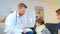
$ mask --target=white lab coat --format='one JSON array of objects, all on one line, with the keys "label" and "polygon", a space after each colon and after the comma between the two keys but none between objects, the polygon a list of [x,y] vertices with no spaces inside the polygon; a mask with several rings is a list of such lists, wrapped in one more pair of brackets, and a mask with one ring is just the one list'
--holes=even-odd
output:
[{"label": "white lab coat", "polygon": [[25,23],[24,21],[26,20],[22,18],[25,18],[23,16],[19,16],[19,15],[16,11],[14,12],[9,15],[8,16],[5,21],[5,27],[6,25],[5,30],[4,32],[17,34],[21,34],[23,32],[23,28],[25,28],[24,22]]}]

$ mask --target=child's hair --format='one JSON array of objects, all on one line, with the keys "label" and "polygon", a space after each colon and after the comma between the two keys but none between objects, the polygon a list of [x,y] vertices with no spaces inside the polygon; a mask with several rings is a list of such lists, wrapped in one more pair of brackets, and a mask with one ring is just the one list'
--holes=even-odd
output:
[{"label": "child's hair", "polygon": [[37,18],[36,23],[42,24],[40,25],[44,24],[44,20],[42,19],[38,19]]},{"label": "child's hair", "polygon": [[59,14],[60,14],[60,7],[57,11],[56,9],[56,13]]}]

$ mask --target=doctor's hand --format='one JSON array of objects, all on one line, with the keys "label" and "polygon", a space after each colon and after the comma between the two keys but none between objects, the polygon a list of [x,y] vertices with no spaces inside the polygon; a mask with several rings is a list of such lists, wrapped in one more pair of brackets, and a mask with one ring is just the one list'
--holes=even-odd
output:
[{"label": "doctor's hand", "polygon": [[23,33],[26,33],[27,31],[25,27],[23,30]]}]

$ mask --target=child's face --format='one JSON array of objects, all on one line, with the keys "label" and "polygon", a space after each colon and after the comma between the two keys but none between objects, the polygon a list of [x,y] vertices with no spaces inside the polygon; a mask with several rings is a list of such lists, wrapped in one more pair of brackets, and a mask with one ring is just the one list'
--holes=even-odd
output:
[{"label": "child's face", "polygon": [[60,15],[58,14],[57,13],[57,17],[60,21]]},{"label": "child's face", "polygon": [[36,22],[36,25],[37,27],[41,25],[40,23]]}]

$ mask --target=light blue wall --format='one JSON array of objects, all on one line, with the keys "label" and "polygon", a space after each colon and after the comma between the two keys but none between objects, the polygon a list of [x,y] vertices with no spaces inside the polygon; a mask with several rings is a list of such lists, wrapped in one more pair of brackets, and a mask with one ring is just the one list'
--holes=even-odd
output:
[{"label": "light blue wall", "polygon": [[18,1],[16,0],[0,0],[0,16],[7,16],[10,8],[12,8],[13,12],[17,7]]},{"label": "light blue wall", "polygon": [[58,0],[59,7],[60,9],[60,0]]}]

